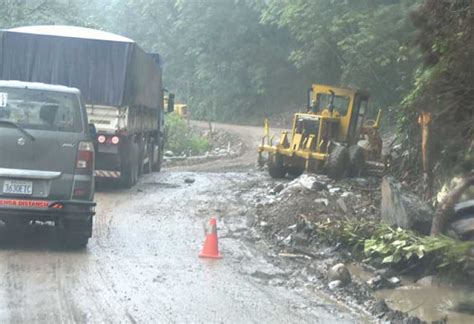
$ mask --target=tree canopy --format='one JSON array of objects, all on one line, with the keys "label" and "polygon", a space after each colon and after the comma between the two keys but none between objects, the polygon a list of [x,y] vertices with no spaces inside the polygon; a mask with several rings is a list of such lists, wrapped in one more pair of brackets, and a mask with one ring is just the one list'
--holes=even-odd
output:
[{"label": "tree canopy", "polygon": [[257,117],[285,111],[291,111],[304,106],[306,89],[315,82],[366,88],[372,93],[375,105],[389,109],[397,104],[410,88],[417,56],[412,53],[410,44],[414,28],[410,23],[408,14],[419,1],[373,0],[369,1],[321,0],[310,1],[300,0],[120,0],[107,1],[91,0],[86,5],[76,0],[10,1],[0,8],[2,27],[38,24],[74,24],[111,31],[133,38],[148,51],[161,53],[164,61],[166,87],[175,92],[179,100],[187,102],[192,109],[195,117],[217,120],[236,120],[247,121]]}]

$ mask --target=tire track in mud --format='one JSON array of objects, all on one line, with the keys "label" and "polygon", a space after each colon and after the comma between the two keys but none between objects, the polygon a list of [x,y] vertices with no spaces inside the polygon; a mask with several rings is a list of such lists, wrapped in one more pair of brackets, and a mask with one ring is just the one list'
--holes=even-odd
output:
[{"label": "tire track in mud", "polygon": [[[137,265],[143,263],[140,253],[124,255],[120,250],[116,250],[117,246],[125,242],[133,242],[132,237],[138,228],[134,229],[127,216],[142,218],[145,213],[137,214],[135,204],[124,204],[132,199],[131,195],[136,196],[134,189],[132,192],[120,193],[116,196],[107,193],[100,195],[99,202],[105,202],[98,210],[97,235],[96,242],[97,254],[104,256],[95,263],[97,277],[92,281],[85,284],[93,287],[100,283],[109,294],[104,299],[110,301],[101,308],[119,310],[107,318],[122,319],[127,318],[131,321],[148,322],[158,318],[171,319],[159,311],[160,307],[144,309],[138,305],[146,305],[148,301],[136,296],[137,284],[142,280],[137,274]],[[140,285],[140,293],[148,298],[154,294],[146,285]],[[118,267],[111,267],[114,263]],[[113,234],[110,233],[113,226]],[[117,302],[111,303],[111,299]],[[116,285],[121,282],[121,286]]]}]

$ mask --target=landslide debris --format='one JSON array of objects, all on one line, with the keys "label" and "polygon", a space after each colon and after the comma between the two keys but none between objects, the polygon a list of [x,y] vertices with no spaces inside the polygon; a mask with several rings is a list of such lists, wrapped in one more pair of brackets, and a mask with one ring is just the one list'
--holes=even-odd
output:
[{"label": "landslide debris", "polygon": [[[338,243],[336,234],[329,243],[326,235],[332,235],[334,230],[328,226],[327,230],[319,228],[319,224],[332,224],[343,227],[352,222],[363,224],[371,224],[372,228],[359,228],[364,233],[370,233],[381,221],[381,212],[380,207],[382,202],[381,179],[376,177],[347,179],[336,182],[323,175],[313,175],[305,174],[292,180],[273,181],[266,185],[252,188],[252,199],[255,209],[255,215],[252,219],[253,226],[273,248],[272,261],[278,264],[293,267],[294,271],[290,277],[295,278],[299,277],[307,285],[315,285],[316,289],[325,291],[346,304],[363,309],[384,320],[394,322],[420,323],[420,320],[398,311],[390,310],[381,310],[380,303],[371,295],[374,290],[385,288],[394,288],[402,285],[400,275],[403,269],[387,267],[378,270],[368,264],[359,265],[372,275],[364,280],[352,276],[350,267],[347,275],[340,277],[336,275],[340,269],[345,269],[359,259],[354,253],[363,252],[364,245],[358,246]],[[426,276],[423,269],[410,269],[419,272],[420,277]],[[379,266],[382,259],[377,259]]]}]

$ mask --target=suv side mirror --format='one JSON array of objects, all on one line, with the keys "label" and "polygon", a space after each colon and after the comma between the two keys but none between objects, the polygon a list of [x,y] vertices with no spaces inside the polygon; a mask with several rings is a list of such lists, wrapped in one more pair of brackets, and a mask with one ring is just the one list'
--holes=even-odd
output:
[{"label": "suv side mirror", "polygon": [[167,111],[168,113],[172,113],[174,110],[174,103],[175,95],[173,93],[169,93],[168,98],[167,107]]}]

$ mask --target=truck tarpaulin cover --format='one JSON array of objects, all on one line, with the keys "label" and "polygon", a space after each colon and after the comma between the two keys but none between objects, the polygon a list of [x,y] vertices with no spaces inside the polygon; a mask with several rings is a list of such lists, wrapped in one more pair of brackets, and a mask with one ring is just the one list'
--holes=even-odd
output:
[{"label": "truck tarpaulin cover", "polygon": [[1,31],[0,56],[0,78],[6,80],[15,80],[64,85],[80,89],[87,104],[113,106],[145,106],[151,108],[162,108],[162,98],[161,69],[154,58],[145,53],[135,42],[127,38],[113,34],[85,28],[65,26],[35,26],[23,27]]}]

